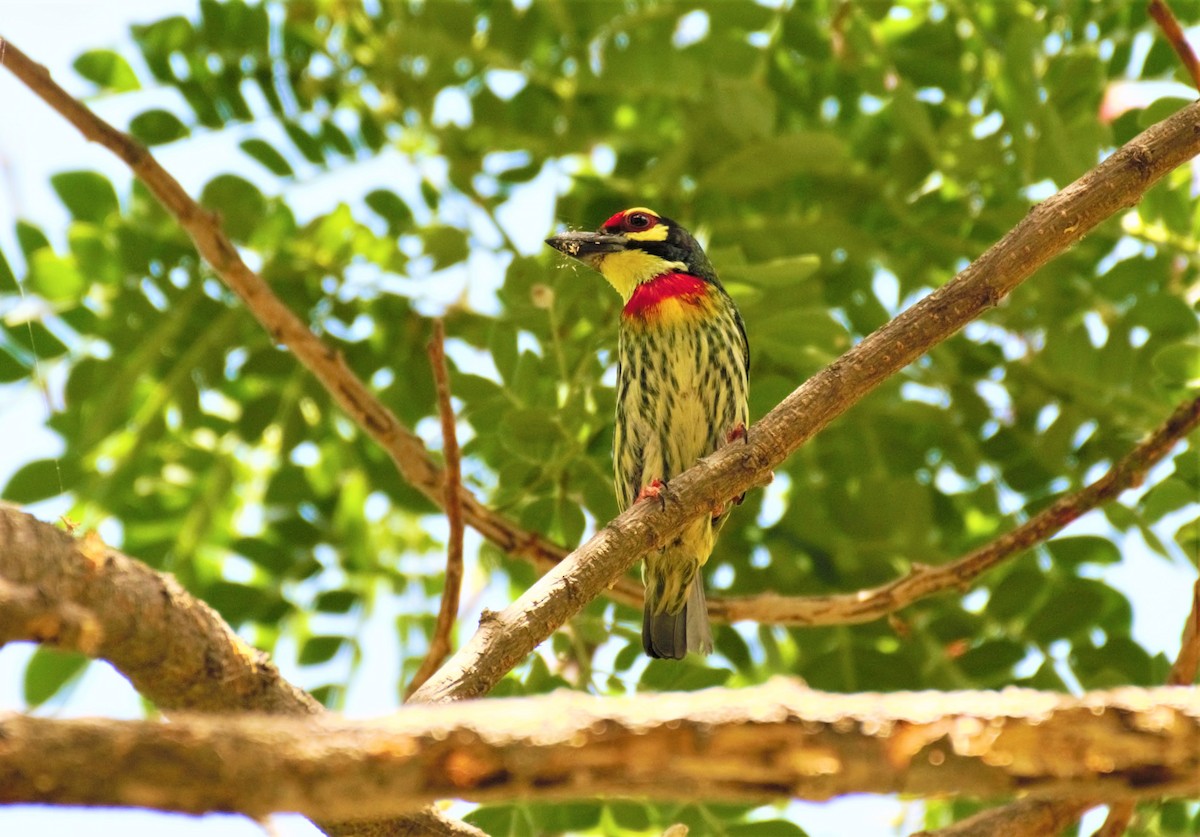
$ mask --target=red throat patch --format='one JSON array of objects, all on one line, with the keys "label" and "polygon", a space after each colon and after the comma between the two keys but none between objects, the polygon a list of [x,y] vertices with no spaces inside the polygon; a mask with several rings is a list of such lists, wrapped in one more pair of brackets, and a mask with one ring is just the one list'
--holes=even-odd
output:
[{"label": "red throat patch", "polygon": [[623,309],[623,316],[649,319],[654,316],[660,304],[668,300],[675,300],[686,305],[698,307],[704,304],[708,295],[708,285],[703,279],[686,273],[666,273],[639,285],[634,291]]}]

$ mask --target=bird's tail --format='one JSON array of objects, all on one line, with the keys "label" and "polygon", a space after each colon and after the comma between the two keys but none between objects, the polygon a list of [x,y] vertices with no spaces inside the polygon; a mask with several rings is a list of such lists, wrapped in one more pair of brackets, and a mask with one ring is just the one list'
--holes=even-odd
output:
[{"label": "bird's tail", "polygon": [[702,573],[695,572],[688,589],[686,600],[677,612],[671,613],[668,608],[659,606],[657,585],[647,584],[643,625],[643,645],[646,655],[655,658],[682,659],[689,650],[706,655],[712,651],[712,637],[708,620]]}]

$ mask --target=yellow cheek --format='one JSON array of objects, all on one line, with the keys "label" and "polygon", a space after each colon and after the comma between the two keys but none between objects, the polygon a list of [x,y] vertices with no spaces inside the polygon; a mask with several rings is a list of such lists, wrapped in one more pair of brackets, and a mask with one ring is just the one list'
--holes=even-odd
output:
[{"label": "yellow cheek", "polygon": [[685,269],[681,262],[670,262],[641,250],[631,249],[626,251],[606,255],[597,263],[597,268],[608,282],[618,291],[624,301],[628,301],[637,285],[662,274]]}]

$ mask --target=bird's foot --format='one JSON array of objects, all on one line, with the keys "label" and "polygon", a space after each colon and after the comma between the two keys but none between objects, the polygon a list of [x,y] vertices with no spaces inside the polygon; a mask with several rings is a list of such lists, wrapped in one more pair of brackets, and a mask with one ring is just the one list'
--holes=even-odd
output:
[{"label": "bird's foot", "polygon": [[726,437],[726,444],[741,439],[745,444],[749,444],[748,432],[745,423],[739,423],[727,432]]},{"label": "bird's foot", "polygon": [[665,509],[666,501],[665,493],[666,487],[666,483],[659,479],[655,479],[642,487],[635,499],[635,503],[645,499],[657,499],[661,507]]}]

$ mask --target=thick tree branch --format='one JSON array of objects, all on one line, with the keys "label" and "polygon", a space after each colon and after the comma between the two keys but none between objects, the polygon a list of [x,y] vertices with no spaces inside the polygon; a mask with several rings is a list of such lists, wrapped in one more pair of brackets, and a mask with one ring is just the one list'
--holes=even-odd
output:
[{"label": "thick tree branch", "polygon": [[406,698],[410,697],[442,664],[452,650],[450,638],[458,612],[463,571],[463,522],[460,498],[461,473],[460,456],[444,348],[445,335],[442,320],[437,318],[434,322],[433,335],[428,348],[436,389],[446,466],[445,471],[444,503],[449,527],[446,568],[443,592],[433,637],[426,655],[406,691]]},{"label": "thick tree branch", "polygon": [[[164,710],[219,713],[252,712],[288,716],[313,716],[325,711],[309,694],[285,681],[265,654],[244,644],[214,610],[184,591],[170,575],[159,573],[103,544],[93,533],[80,539],[0,502],[0,643],[21,640],[42,642],[107,660],[130,680],[135,690]],[[431,810],[413,813],[398,821],[320,824],[328,834],[371,836],[441,834],[456,837],[481,837],[482,832]],[[106,769],[83,771],[110,781],[114,774]]]},{"label": "thick tree branch", "polygon": [[941,591],[965,588],[969,583],[988,570],[1054,535],[1085,513],[1117,498],[1124,490],[1140,485],[1149,469],[1169,454],[1176,444],[1200,424],[1200,396],[1180,404],[1167,419],[1097,481],[1078,491],[1062,497],[1021,525],[955,561],[939,566],[915,565],[908,574],[884,585],[851,593],[822,596],[790,597],[770,594],[710,601],[709,611],[723,621],[753,620],[763,623],[803,625],[854,624],[874,620]]},{"label": "thick tree branch", "polygon": [[635,504],[537,582],[507,609],[484,620],[475,636],[413,698],[447,700],[484,694],[514,665],[585,604],[619,578],[641,555],[671,539],[688,521],[749,489],[805,442],[871,390],[1002,299],[1049,260],[1067,249],[1103,220],[1134,204],[1157,179],[1200,152],[1200,103],[1194,103],[1143,132],[1076,181],[1033,209],[1017,226],[954,279],[893,319],[800,387],[750,429],[747,444],[726,446],[671,481],[664,504]]},{"label": "thick tree branch", "polygon": [[25,640],[62,648],[75,649],[94,656],[103,636],[103,631],[97,618],[89,611],[72,602],[56,601],[34,586],[13,584],[0,576],[0,647],[11,641]]},{"label": "thick tree branch", "polygon": [[[250,711],[292,715],[312,715],[324,710],[311,696],[282,679],[265,654],[245,644],[209,606],[189,595],[170,575],[159,573],[105,545],[94,533],[80,539],[0,502],[0,591],[16,590],[29,601],[45,601],[53,609],[37,620],[11,619],[6,607],[0,619],[0,641],[25,640],[40,641],[108,660],[129,679],[137,691],[162,709],[208,712]],[[60,620],[61,630],[51,630],[53,620]],[[83,615],[77,631],[70,628]]]},{"label": "thick tree branch", "polygon": [[[789,681],[776,681],[761,687],[600,699],[568,691],[540,697],[410,707],[384,720],[357,722],[326,716],[313,719],[177,717],[169,724],[102,719],[56,720],[17,716],[0,719],[0,801],[84,805],[133,805],[196,813],[221,809],[257,816],[291,810],[326,821],[398,815],[438,798],[553,800],[635,795],[667,800],[714,799],[769,801],[792,797],[819,800],[851,792],[990,796],[1019,793],[1041,799],[1085,798],[1132,799],[1200,793],[1200,693],[1182,688],[1124,689],[1075,697],[1032,691],[844,695],[814,692]],[[106,771],[78,770],[79,764],[105,764]]]}]

